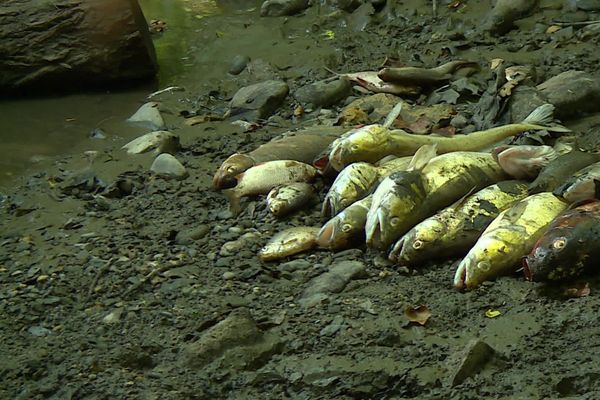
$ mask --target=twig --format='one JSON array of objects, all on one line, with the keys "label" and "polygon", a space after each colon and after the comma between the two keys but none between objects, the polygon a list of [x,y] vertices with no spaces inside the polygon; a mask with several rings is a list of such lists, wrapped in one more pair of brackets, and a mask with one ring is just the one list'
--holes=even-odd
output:
[{"label": "twig", "polygon": [[552,21],[551,23],[555,25],[564,26],[585,26],[600,23],[600,20],[590,20],[592,21],[572,22],[568,22]]},{"label": "twig", "polygon": [[91,297],[98,282],[101,276],[105,274],[109,269],[112,266],[113,258],[110,258],[103,266],[99,268],[94,277],[91,284],[88,289],[85,300],[85,302],[88,302]]},{"label": "twig", "polygon": [[138,289],[146,283],[157,275],[162,273],[170,269],[181,266],[183,264],[180,262],[175,262],[171,264],[166,263],[162,266],[154,269],[147,274],[139,281],[134,284],[124,291],[122,295],[123,298],[127,296]]},{"label": "twig", "polygon": [[434,19],[436,16],[437,18],[437,0],[433,0],[432,10],[433,14]]}]

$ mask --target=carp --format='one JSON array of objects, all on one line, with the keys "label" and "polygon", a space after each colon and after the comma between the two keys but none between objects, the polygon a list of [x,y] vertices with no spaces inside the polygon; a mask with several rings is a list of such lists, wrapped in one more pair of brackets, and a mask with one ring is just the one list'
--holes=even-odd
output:
[{"label": "carp", "polygon": [[316,237],[320,229],[319,227],[304,227],[297,227],[289,228],[274,235],[263,248],[259,251],[259,258],[263,261],[271,261],[287,257],[316,247]]},{"label": "carp", "polygon": [[574,203],[591,199],[600,199],[600,187],[599,183],[600,179],[600,162],[597,162],[586,167],[578,171],[564,183],[554,191],[555,194],[563,198],[570,203]]},{"label": "carp", "polygon": [[322,227],[317,236],[317,243],[319,247],[337,251],[343,250],[349,248],[353,245],[364,241],[365,225],[369,208],[372,202],[373,196],[370,195],[352,204],[331,219]]},{"label": "carp", "polygon": [[378,77],[386,82],[392,82],[396,84],[406,85],[429,86],[442,84],[448,81],[452,78],[452,73],[458,69],[465,66],[477,65],[476,63],[462,60],[457,60],[446,63],[434,68],[404,67],[395,68],[387,67],[379,71]]},{"label": "carp", "polygon": [[574,279],[597,265],[597,261],[600,256],[600,201],[591,201],[568,210],[563,213],[554,220],[547,230],[535,244],[531,253],[523,259],[523,267],[526,278],[531,281],[557,281]]},{"label": "carp", "polygon": [[575,173],[583,168],[600,161],[600,154],[596,153],[591,153],[578,150],[573,150],[556,158],[552,161],[542,170],[538,176],[530,185],[529,190],[531,194],[543,192],[552,192],[561,185]]},{"label": "carp", "polygon": [[281,217],[299,209],[304,206],[313,203],[317,200],[317,195],[312,185],[304,182],[296,182],[286,185],[284,185],[273,188],[267,195],[267,207],[271,213],[277,217]]},{"label": "carp", "polygon": [[424,145],[437,145],[437,150],[439,154],[457,151],[472,151],[481,149],[508,137],[522,133],[528,130],[539,130],[543,129],[560,132],[569,132],[567,128],[560,126],[549,126],[553,115],[554,105],[544,104],[533,111],[522,123],[510,124],[468,134],[460,134],[450,137],[446,137],[431,135],[420,135],[410,134],[402,130],[391,130],[381,125],[369,125],[350,131],[332,143],[328,159],[332,167],[339,171],[347,165],[353,162],[363,161],[372,163],[388,155],[407,156],[414,154],[417,149]]},{"label": "carp", "polygon": [[516,179],[533,179],[538,176],[539,172],[553,160],[559,156],[553,147],[542,145],[538,146],[530,145],[507,146],[496,147],[492,152],[496,160],[505,172],[512,177]]},{"label": "carp", "polygon": [[527,197],[527,183],[519,181],[503,181],[485,188],[458,201],[458,202],[416,225],[399,240],[390,252],[389,259],[403,265],[416,265],[432,259],[461,256],[465,254],[476,242],[488,225],[505,209],[517,202]]},{"label": "carp", "polygon": [[517,270],[521,258],[530,252],[535,243],[556,216],[566,209],[568,204],[551,193],[546,192],[529,196],[501,213],[486,229],[473,247],[459,264],[454,277],[454,286],[458,289],[471,289],[486,281],[494,279],[499,276],[508,274]]}]

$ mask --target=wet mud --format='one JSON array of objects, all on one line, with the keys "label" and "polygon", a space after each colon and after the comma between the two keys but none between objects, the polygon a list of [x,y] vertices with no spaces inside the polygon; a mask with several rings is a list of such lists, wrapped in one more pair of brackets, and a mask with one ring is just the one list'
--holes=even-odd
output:
[{"label": "wet mud", "polygon": [[[436,65],[447,53],[485,65],[495,57],[534,65],[539,75],[549,77],[571,68],[594,72],[598,65],[597,38],[587,42],[545,33],[552,20],[572,15],[549,6],[561,2],[541,1],[549,7],[516,23],[518,28],[499,38],[473,32],[490,7],[465,1],[467,8],[457,12],[442,1],[433,18],[430,1],[394,2],[380,11],[349,14],[316,4],[298,17],[259,18],[259,5],[226,4],[219,13],[197,17],[207,10],[179,12],[187,32],[177,56],[161,51],[161,41],[175,41],[168,30],[155,39],[159,57],[178,57],[159,78],[159,88],[180,85],[187,90],[160,96],[160,108],[169,129],[181,136],[182,148],[176,155],[190,174],[185,180],[166,180],[149,172],[155,154],[127,155],[120,147],[150,130],[124,122],[154,89],[127,94],[133,100],[80,113],[86,116],[77,130],[61,124],[69,114],[64,98],[39,104],[38,123],[25,116],[36,108],[16,107],[11,114],[25,117],[1,120],[3,143],[17,143],[13,148],[1,146],[6,167],[0,198],[0,398],[13,399],[410,399],[540,399],[545,398],[592,399],[600,397],[600,368],[596,353],[600,345],[598,318],[600,281],[593,276],[560,287],[527,282],[521,274],[503,277],[468,292],[451,287],[457,260],[431,263],[415,270],[395,266],[380,253],[363,247],[335,253],[318,249],[276,262],[260,262],[257,252],[276,233],[292,226],[318,226],[327,181],[316,182],[321,202],[279,220],[270,214],[262,197],[243,201],[245,211],[234,217],[223,194],[212,190],[212,176],[224,159],[236,152],[246,152],[292,128],[317,124],[331,115],[324,111],[295,118],[296,103],[290,95],[265,127],[251,133],[222,120],[187,126],[182,114],[222,113],[237,89],[264,79],[285,78],[292,89],[332,76],[323,66],[342,72],[371,70],[390,56],[414,65]],[[231,62],[239,53],[259,61],[236,77],[228,74]],[[424,305],[432,314],[423,325],[411,321],[406,309]],[[33,148],[42,125],[64,133]],[[592,115],[566,125],[593,131],[598,119]],[[145,17],[164,19],[175,31],[180,28],[157,8],[148,8]],[[99,196],[107,187],[122,182],[130,189]],[[591,290],[588,296],[572,298],[573,288],[586,286]],[[102,140],[86,136],[99,126],[107,136]],[[37,154],[46,155],[36,165],[26,161]],[[21,141],[20,131],[33,133],[30,139]],[[93,160],[82,152],[98,151]],[[23,157],[7,158],[18,151]]]}]

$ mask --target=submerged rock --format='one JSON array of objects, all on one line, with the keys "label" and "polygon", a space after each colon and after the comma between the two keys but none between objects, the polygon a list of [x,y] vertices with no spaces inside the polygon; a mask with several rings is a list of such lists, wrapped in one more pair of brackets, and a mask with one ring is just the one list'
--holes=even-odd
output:
[{"label": "submerged rock", "polygon": [[310,0],[267,0],[262,3],[261,9],[261,16],[277,17],[278,16],[289,16],[297,14],[301,12],[310,6]]},{"label": "submerged rock", "polygon": [[233,75],[237,75],[241,73],[247,66],[250,62],[251,60],[249,56],[245,55],[236,55],[231,62],[230,67],[228,72]]},{"label": "submerged rock", "polygon": [[245,119],[250,121],[254,121],[266,118],[271,115],[279,108],[289,91],[288,85],[282,81],[270,80],[241,88],[234,96],[230,104],[230,116],[234,119]]},{"label": "submerged rock", "polygon": [[172,155],[167,153],[163,153],[158,156],[154,161],[151,167],[151,171],[161,176],[166,177],[180,179],[187,178],[188,174],[184,166]]},{"label": "submerged rock", "polygon": [[340,261],[333,264],[328,271],[310,281],[309,285],[300,298],[299,302],[302,306],[309,307],[316,305],[327,298],[332,294],[341,292],[346,286],[350,280],[359,278],[366,275],[366,267],[364,263],[359,261]]},{"label": "submerged rock", "polygon": [[154,131],[139,137],[122,146],[122,149],[126,150],[128,154],[139,154],[154,150],[158,153],[168,153],[173,154],[179,150],[180,146],[179,136],[170,132],[160,130],[162,131]]}]

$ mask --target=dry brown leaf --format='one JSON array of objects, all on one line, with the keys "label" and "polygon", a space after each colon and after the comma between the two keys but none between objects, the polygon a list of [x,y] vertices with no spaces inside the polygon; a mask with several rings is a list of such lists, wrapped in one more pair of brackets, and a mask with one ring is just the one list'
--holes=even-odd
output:
[{"label": "dry brown leaf", "polygon": [[589,283],[585,282],[587,283],[580,284],[574,287],[564,289],[563,295],[566,297],[573,298],[586,297],[590,295],[591,291],[589,284]]},{"label": "dry brown leaf", "polygon": [[410,306],[406,308],[405,313],[407,318],[410,322],[419,324],[424,326],[431,316],[431,312],[428,307],[424,305],[419,306],[415,307]]},{"label": "dry brown leaf", "polygon": [[547,34],[552,34],[557,32],[562,29],[561,26],[556,25],[552,25],[548,27],[546,31]]}]

